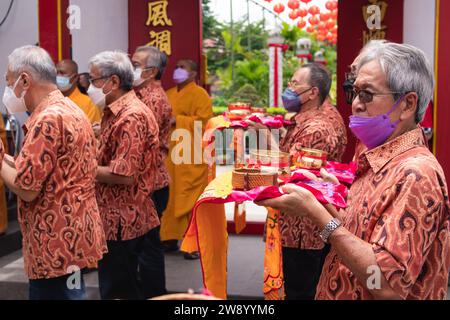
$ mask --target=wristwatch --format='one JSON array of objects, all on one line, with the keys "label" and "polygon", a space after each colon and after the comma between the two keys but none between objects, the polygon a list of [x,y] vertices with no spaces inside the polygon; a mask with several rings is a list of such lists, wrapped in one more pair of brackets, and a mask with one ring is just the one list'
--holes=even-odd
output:
[{"label": "wristwatch", "polygon": [[342,225],[342,222],[336,218],[335,218],[331,220],[320,233],[319,235],[322,240],[326,243],[328,243],[328,240],[332,233]]}]

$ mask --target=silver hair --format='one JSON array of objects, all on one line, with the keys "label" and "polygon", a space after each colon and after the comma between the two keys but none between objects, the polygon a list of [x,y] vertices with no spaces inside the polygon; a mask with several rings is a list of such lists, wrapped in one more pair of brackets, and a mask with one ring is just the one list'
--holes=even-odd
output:
[{"label": "silver hair", "polygon": [[434,87],[434,76],[432,66],[423,51],[411,45],[388,42],[379,42],[374,44],[369,42],[369,48],[362,51],[361,55],[357,64],[357,70],[359,71],[363,65],[375,60],[379,62],[383,72],[386,76],[387,85],[392,92],[400,92],[393,95],[396,101],[403,95],[409,92],[415,92],[418,96],[418,102],[415,120],[417,124],[422,121],[428,106],[433,97]]},{"label": "silver hair", "polygon": [[127,54],[119,51],[106,51],[98,54],[93,57],[89,62],[89,70],[94,66],[98,68],[100,72],[102,77],[110,77],[116,75],[120,80],[120,88],[126,91],[132,90],[133,85],[134,77],[133,73],[134,69],[132,64]]},{"label": "silver hair", "polygon": [[157,48],[153,46],[141,46],[136,49],[136,52],[142,52],[146,54],[147,55],[146,68],[155,67],[159,70],[157,77],[155,77],[159,80],[162,76],[165,70],[167,63],[167,56]]},{"label": "silver hair", "polygon": [[16,76],[23,72],[28,72],[35,80],[56,83],[56,79],[57,71],[55,65],[47,51],[39,47],[29,45],[31,46],[25,46],[15,49],[8,57],[8,66],[11,72]]}]

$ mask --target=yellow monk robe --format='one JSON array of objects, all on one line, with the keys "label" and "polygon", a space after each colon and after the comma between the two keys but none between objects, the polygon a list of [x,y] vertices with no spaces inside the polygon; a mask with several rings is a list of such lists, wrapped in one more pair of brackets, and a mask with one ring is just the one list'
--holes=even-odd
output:
[{"label": "yellow monk robe", "polygon": [[[191,144],[190,142],[191,150],[180,150],[180,146],[177,146],[178,141],[170,141],[169,152],[169,156],[166,161],[166,165],[171,178],[169,201],[168,206],[162,217],[161,226],[161,240],[181,240],[186,231],[192,210],[196,202],[208,184],[208,165],[204,163],[202,164],[194,164],[194,136],[197,136],[197,152],[199,148],[200,150],[197,155],[201,161],[203,157],[202,146],[202,139],[205,128],[208,121],[213,116],[211,99],[205,90],[193,82],[184,87],[180,92],[176,87],[167,91],[167,95],[171,104],[173,114],[176,118],[176,125],[175,129],[183,129],[190,134]],[[181,156],[190,151],[190,164],[183,163],[175,165],[172,160],[172,154],[176,147],[177,154]],[[201,129],[194,133],[194,121],[201,121]],[[190,144],[183,143],[185,146]]]},{"label": "yellow monk robe", "polygon": [[91,123],[91,124],[98,123],[101,121],[101,114],[100,110],[92,101],[89,96],[86,95],[81,93],[77,87],[75,89],[69,97],[86,115]]},{"label": "yellow monk robe", "polygon": [[[4,181],[0,178],[0,234],[2,234],[6,232],[8,224],[7,203],[5,191]],[[5,153],[8,153],[8,148],[6,136],[6,132],[5,125],[3,119],[3,117],[0,117],[0,137],[3,143],[5,149]]]}]

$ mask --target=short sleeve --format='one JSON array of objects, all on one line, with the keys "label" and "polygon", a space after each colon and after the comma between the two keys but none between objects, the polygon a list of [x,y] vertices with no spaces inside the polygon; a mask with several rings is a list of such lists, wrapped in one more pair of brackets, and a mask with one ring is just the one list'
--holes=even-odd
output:
[{"label": "short sleeve", "polygon": [[[433,243],[436,238],[444,219],[444,201],[442,192],[437,179],[437,174],[431,170],[425,172],[414,169],[400,170],[399,175],[403,175],[388,191],[391,195],[392,199],[391,203],[381,215],[370,239],[376,257],[377,263],[392,289],[401,297],[405,299],[422,271],[428,254]],[[437,270],[427,270],[427,272],[437,272]]]},{"label": "short sleeve", "polygon": [[30,130],[27,135],[19,155],[15,162],[17,172],[16,183],[21,189],[31,191],[40,191],[55,167],[61,138],[60,125],[60,121],[59,116],[47,114],[33,123],[36,124]]}]

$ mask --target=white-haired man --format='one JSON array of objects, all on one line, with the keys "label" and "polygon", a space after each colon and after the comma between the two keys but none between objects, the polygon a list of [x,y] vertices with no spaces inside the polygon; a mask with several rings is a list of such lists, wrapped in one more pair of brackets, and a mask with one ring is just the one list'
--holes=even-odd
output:
[{"label": "white-haired man", "polygon": [[23,236],[23,253],[26,273],[29,279],[29,297],[33,300],[83,299],[85,294],[85,285],[80,271],[96,264],[106,251],[105,237],[97,205],[95,191],[95,182],[97,166],[96,155],[96,140],[90,124],[83,112],[56,88],[56,68],[47,52],[39,47],[27,46],[15,50],[9,57],[6,78],[7,86],[4,94],[3,101],[10,114],[27,111],[31,114],[24,126],[25,137],[22,149],[16,160],[6,156],[2,166],[1,175],[9,189],[18,195],[19,221]]},{"label": "white-haired man", "polygon": [[365,147],[357,156],[357,177],[349,192],[348,205],[344,213],[339,213],[330,206],[323,207],[309,191],[290,185],[283,188],[287,194],[278,199],[266,201],[261,203],[294,215],[302,214],[309,217],[322,231],[321,236],[324,241],[331,243],[332,249],[326,260],[317,289],[316,299],[446,299],[450,264],[450,210],[447,186],[442,168],[428,149],[422,130],[419,126],[433,93],[434,78],[430,64],[422,51],[412,46],[385,42],[381,42],[362,52],[357,61],[357,76],[354,85],[353,115],[350,120],[350,128]]},{"label": "white-haired man", "polygon": [[[158,125],[153,114],[149,112],[145,104],[141,102],[132,89],[134,80],[132,63],[125,53],[107,51],[99,54],[92,58],[89,65],[91,86],[88,91],[94,102],[104,109],[101,127],[100,142],[98,154],[97,199],[106,235],[109,252],[99,264],[99,275],[100,291],[102,299],[137,299],[154,297],[165,293],[165,282],[163,249],[159,236],[159,220],[153,203],[150,197],[153,191],[159,147],[158,134]],[[157,265],[152,262],[156,260],[163,262]]]}]

